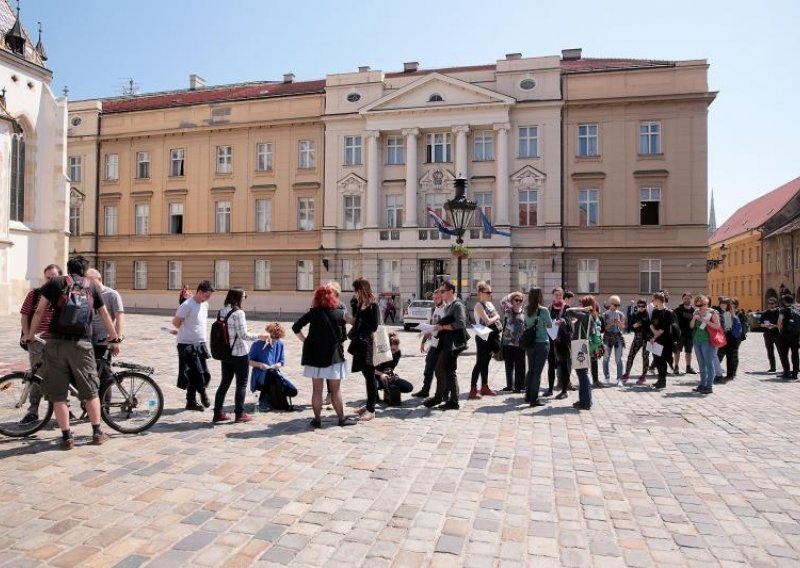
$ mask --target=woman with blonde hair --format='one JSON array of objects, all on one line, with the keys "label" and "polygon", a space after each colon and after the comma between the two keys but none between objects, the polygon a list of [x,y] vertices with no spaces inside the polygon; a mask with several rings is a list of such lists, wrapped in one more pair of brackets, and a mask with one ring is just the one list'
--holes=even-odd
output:
[{"label": "woman with blonde hair", "polygon": [[[476,345],[477,349],[476,362],[473,368],[471,378],[471,386],[468,398],[472,400],[479,399],[483,396],[495,396],[495,392],[491,390],[488,384],[489,364],[495,351],[500,349],[499,336],[500,338],[499,322],[501,318],[491,300],[492,294],[491,286],[485,282],[479,281],[477,285],[478,302],[474,305],[474,321],[493,330],[485,341],[476,335]],[[481,388],[479,393],[477,387],[478,377],[481,381]]]},{"label": "woman with blonde hair", "polygon": [[700,383],[693,391],[703,394],[711,394],[713,390],[713,384],[715,373],[714,361],[717,357],[717,348],[711,344],[708,329],[720,329],[722,325],[718,316],[710,307],[710,300],[707,296],[699,295],[694,297],[695,312],[690,323],[693,345],[700,375]]}]

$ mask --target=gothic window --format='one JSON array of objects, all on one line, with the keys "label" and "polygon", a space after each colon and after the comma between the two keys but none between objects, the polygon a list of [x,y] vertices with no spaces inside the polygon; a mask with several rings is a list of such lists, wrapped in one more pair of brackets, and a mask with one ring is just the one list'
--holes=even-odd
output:
[{"label": "gothic window", "polygon": [[25,186],[25,145],[24,132],[19,124],[15,122],[11,142],[10,179],[10,211],[9,220],[23,222],[24,218]]}]

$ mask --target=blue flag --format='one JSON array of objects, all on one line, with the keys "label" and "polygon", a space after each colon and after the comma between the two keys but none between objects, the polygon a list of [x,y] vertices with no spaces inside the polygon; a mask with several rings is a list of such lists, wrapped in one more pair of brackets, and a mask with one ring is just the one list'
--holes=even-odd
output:
[{"label": "blue flag", "polygon": [[479,212],[483,226],[484,231],[490,234],[497,234],[497,235],[510,237],[511,233],[507,231],[503,231],[499,229],[492,225],[489,219],[484,212],[482,208],[479,208]]}]

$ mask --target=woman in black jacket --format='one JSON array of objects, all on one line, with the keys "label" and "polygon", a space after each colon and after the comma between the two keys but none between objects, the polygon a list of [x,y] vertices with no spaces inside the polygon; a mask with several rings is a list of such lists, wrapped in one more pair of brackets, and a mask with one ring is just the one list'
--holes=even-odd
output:
[{"label": "woman in black jacket", "polygon": [[353,311],[353,328],[350,333],[351,343],[349,350],[353,356],[352,367],[352,372],[362,372],[365,379],[367,396],[366,405],[358,410],[361,421],[373,420],[374,416],[377,391],[375,380],[375,370],[372,358],[373,351],[374,335],[380,322],[379,307],[368,280],[359,277],[353,282],[354,300],[351,304]]},{"label": "woman in black jacket", "polygon": [[[311,309],[292,326],[292,330],[303,344],[301,363],[304,367],[304,376],[312,378],[312,408],[315,416],[310,425],[315,428],[321,428],[322,393],[325,380],[332,397],[332,403],[337,414],[339,426],[348,426],[356,423],[349,418],[345,418],[340,388],[340,382],[347,374],[342,343],[345,339],[343,333],[343,312],[337,309],[339,302],[331,287],[324,285],[316,289]],[[309,324],[308,337],[303,334],[302,329]]]}]

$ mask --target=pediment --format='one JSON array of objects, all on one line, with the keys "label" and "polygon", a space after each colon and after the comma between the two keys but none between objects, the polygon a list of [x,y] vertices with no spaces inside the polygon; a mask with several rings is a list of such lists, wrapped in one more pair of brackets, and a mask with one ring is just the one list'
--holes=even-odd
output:
[{"label": "pediment", "polygon": [[526,165],[511,176],[512,183],[515,190],[528,190],[541,189],[545,181],[547,176],[542,172],[530,165]]},{"label": "pediment", "polygon": [[517,102],[513,98],[491,90],[457,79],[438,73],[431,73],[420,79],[386,95],[361,109],[360,114],[370,114],[382,112],[415,109],[430,109],[440,107],[468,106],[479,105],[511,105]]},{"label": "pediment", "polygon": [[81,206],[85,199],[85,194],[78,189],[74,187],[70,187],[70,207],[77,207]]},{"label": "pediment", "polygon": [[419,183],[423,191],[439,191],[448,189],[453,187],[454,174],[445,168],[437,166],[434,166],[429,168],[427,172],[420,178]]},{"label": "pediment", "polygon": [[350,173],[336,183],[340,193],[349,195],[362,194],[366,185],[366,180],[355,174]]}]

